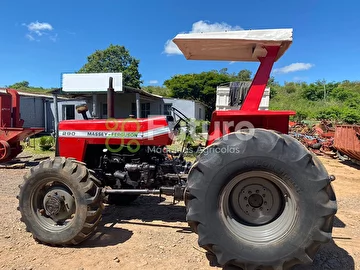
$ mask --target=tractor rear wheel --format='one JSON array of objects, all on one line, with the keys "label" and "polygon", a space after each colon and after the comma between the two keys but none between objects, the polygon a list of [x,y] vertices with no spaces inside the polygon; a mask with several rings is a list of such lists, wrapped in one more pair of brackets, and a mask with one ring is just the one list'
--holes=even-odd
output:
[{"label": "tractor rear wheel", "polygon": [[235,266],[245,269],[287,269],[297,264],[310,264],[321,244],[327,242],[331,239],[333,220],[337,207],[335,195],[331,186],[331,178],[316,156],[312,154],[300,143],[290,136],[263,129],[252,129],[249,133],[239,132],[229,134],[216,141],[201,153],[189,174],[186,192],[187,221],[194,232],[198,234],[198,242],[200,246],[209,251],[221,266]]},{"label": "tractor rear wheel", "polygon": [[44,161],[37,166],[31,169],[24,177],[24,183],[20,185],[19,202],[19,210],[21,213],[21,220],[26,224],[27,230],[33,234],[34,239],[43,244],[65,246],[78,244],[88,238],[96,228],[101,218],[103,207],[100,190],[93,180],[93,176],[83,164],[72,159],[68,159],[60,157]]}]

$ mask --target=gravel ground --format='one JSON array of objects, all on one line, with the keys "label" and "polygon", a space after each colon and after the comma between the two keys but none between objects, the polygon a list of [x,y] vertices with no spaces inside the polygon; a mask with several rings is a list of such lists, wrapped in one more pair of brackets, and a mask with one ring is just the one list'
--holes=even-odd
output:
[{"label": "gravel ground", "polygon": [[[25,169],[0,169],[0,206],[1,210],[0,227],[0,269],[158,269],[215,269],[221,269],[214,266],[210,266],[204,251],[197,246],[197,236],[190,231],[185,220],[185,210],[182,203],[172,205],[171,198],[165,198],[160,202],[159,197],[151,196],[142,196],[130,206],[124,207],[107,206],[105,210],[102,223],[93,237],[79,246],[71,248],[56,248],[38,244],[32,239],[31,234],[25,231],[25,226],[19,220],[20,214],[16,209],[18,202],[15,197],[18,192],[18,186],[22,181],[22,177],[29,167]],[[338,178],[333,182],[338,201],[339,210],[336,218],[332,242],[322,247],[311,266],[294,267],[295,270],[322,269],[340,269],[345,270],[360,269],[360,230],[357,225],[360,220],[360,202],[358,193],[360,189],[360,168],[334,160],[325,158],[321,158],[330,173]]]}]

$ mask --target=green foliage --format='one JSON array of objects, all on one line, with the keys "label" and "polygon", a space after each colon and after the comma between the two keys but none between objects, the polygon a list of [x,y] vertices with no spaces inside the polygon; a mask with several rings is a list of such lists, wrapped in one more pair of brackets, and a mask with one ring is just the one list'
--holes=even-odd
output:
[{"label": "green foliage", "polygon": [[161,96],[166,97],[172,97],[172,91],[169,89],[165,87],[159,86],[145,86],[141,88],[146,92]]},{"label": "green foliage", "polygon": [[285,92],[289,94],[295,93],[297,89],[297,85],[293,82],[289,83],[286,83],[284,87]]},{"label": "green foliage", "polygon": [[285,83],[284,86],[276,86],[271,88],[271,92],[275,89],[276,94],[271,98],[270,105],[270,109],[283,110],[292,110],[296,111],[296,115],[291,119],[296,121],[311,120],[320,120],[324,119],[351,124],[360,124],[360,82],[351,82],[347,81],[341,82],[333,82],[327,83],[323,81],[318,81],[309,84],[305,83]]},{"label": "green foliage", "polygon": [[29,88],[29,82],[27,81],[21,81],[23,82],[18,82],[8,87],[11,88],[16,89]]},{"label": "green foliage", "polygon": [[40,147],[43,151],[48,150],[53,147],[55,142],[53,137],[51,136],[42,136],[41,138],[40,136],[39,145]]},{"label": "green foliage", "polygon": [[27,81],[21,81],[5,87],[18,90],[24,92],[39,94],[45,94],[49,92],[55,88],[52,88],[46,89],[42,87],[38,87],[30,86],[30,83]]},{"label": "green foliage", "polygon": [[351,109],[352,108],[347,108],[343,111],[342,112],[342,119],[345,123],[352,124],[356,124],[360,123],[360,115],[359,110]]},{"label": "green foliage", "polygon": [[196,100],[200,101],[207,105],[210,109],[209,109],[208,113],[215,109],[216,93],[216,88],[221,84],[229,82],[238,80],[237,75],[227,73],[227,69],[223,69],[219,71],[213,71],[203,72],[198,74],[192,73],[193,74],[176,75],[165,81],[164,84],[167,88],[171,90],[173,97],[178,98]]},{"label": "green foliage", "polygon": [[237,75],[237,80],[242,81],[250,81],[253,79],[251,78],[252,72],[246,69],[244,70],[239,71],[239,73]]},{"label": "green foliage", "polygon": [[356,93],[342,87],[338,87],[340,88],[336,88],[331,92],[330,96],[333,97],[333,98],[343,102],[349,100],[351,100],[357,97]]},{"label": "green foliage", "polygon": [[275,80],[274,76],[270,76],[269,80],[268,81],[267,86],[272,87],[278,87],[281,85],[276,81]]},{"label": "green foliage", "polygon": [[207,133],[208,127],[210,123],[209,121],[203,120],[199,120],[195,121],[195,132],[196,134],[203,133]]},{"label": "green foliage", "polygon": [[321,100],[324,96],[324,91],[321,85],[320,85],[312,83],[309,85],[305,85],[302,89],[302,97],[308,100],[315,101]]},{"label": "green foliage", "polygon": [[[290,119],[297,121],[326,119],[348,123],[360,123],[360,82],[351,82],[347,81],[341,82],[327,82],[319,80],[309,84],[304,82],[286,82],[282,86],[276,82],[274,77],[270,77],[267,84],[270,88],[270,109],[275,110],[294,110],[297,114]],[[247,70],[243,70],[235,74],[229,74],[226,67],[218,71],[203,72],[198,74],[187,74],[175,76],[164,82],[165,86],[172,91],[172,96],[174,97],[201,101],[209,106],[207,117],[215,108],[216,89],[220,84],[235,81],[247,80],[251,79],[251,72]]]},{"label": "green foliage", "polygon": [[309,111],[305,109],[306,110],[302,109],[300,109],[296,111],[296,115],[292,118],[296,121],[301,122],[308,118],[310,114],[310,112]]},{"label": "green foliage", "polygon": [[123,84],[130,87],[139,88],[142,82],[141,80],[141,75],[138,69],[140,61],[131,56],[129,51],[123,46],[111,44],[107,49],[103,50],[96,50],[94,53],[87,57],[88,62],[77,72],[80,73],[90,73],[113,72],[123,72]]},{"label": "green foliage", "polygon": [[317,112],[316,119],[319,120],[330,120],[337,121],[341,120],[341,116],[342,112],[340,107],[336,106],[332,106],[320,110]]}]

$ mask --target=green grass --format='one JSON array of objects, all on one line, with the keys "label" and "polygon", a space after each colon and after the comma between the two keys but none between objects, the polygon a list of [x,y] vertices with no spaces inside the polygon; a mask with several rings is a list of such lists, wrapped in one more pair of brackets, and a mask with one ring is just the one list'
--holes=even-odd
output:
[{"label": "green grass", "polygon": [[[179,151],[179,153],[182,149],[185,137],[185,136],[184,132],[182,132],[177,136],[176,136],[174,140],[172,145],[167,146],[168,150],[176,152]],[[185,153],[184,157],[186,161],[195,162],[196,158],[200,153],[201,152],[196,152],[196,150],[191,151],[193,150],[186,151],[185,149]],[[204,146],[206,142],[205,138],[204,138],[197,134],[195,138],[194,136],[191,141],[189,141],[192,146],[197,146],[201,143],[202,146]]]},{"label": "green grass", "polygon": [[54,155],[56,151],[52,150],[42,150],[40,146],[40,143],[41,137],[36,137],[32,138],[31,138],[28,144],[23,142],[21,142],[21,144],[23,148],[23,153],[29,154],[29,155],[33,154],[40,155],[38,154],[50,155]]}]

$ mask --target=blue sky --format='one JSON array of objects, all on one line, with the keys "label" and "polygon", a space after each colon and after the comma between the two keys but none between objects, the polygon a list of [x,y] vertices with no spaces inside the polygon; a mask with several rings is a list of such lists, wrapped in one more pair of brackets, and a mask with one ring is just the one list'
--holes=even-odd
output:
[{"label": "blue sky", "polygon": [[230,72],[237,72],[242,69],[249,69],[255,72],[258,65],[254,63],[237,63],[206,61],[189,61],[182,55],[166,53],[165,44],[178,33],[210,29],[216,27],[220,29],[258,29],[293,28],[293,44],[283,57],[273,67],[279,71],[273,74],[278,82],[303,80],[309,82],[324,79],[328,81],[360,80],[360,17],[358,13],[360,1],[327,1],[313,0],[291,1],[280,0],[266,1],[190,1],[186,0],[178,1],[110,1],[71,1],[67,0],[57,1],[42,1],[38,0],[26,1],[1,0],[0,5],[0,87],[24,80],[29,81],[31,86],[54,87],[61,87],[61,72],[76,72],[86,61],[88,56],[96,50],[107,48],[111,43],[125,46],[133,57],[140,59],[140,71],[145,85],[162,85],[163,81],[177,74],[205,71],[215,69],[228,68]]}]

